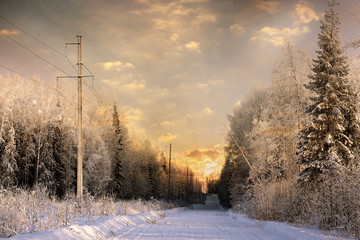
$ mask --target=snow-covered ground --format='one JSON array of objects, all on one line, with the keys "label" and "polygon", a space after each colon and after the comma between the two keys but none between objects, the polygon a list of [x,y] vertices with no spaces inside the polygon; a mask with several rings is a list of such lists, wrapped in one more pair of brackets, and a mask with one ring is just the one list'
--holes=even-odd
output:
[{"label": "snow-covered ground", "polygon": [[318,230],[294,227],[284,223],[266,222],[258,221],[250,219],[242,215],[223,210],[220,206],[218,202],[217,196],[209,196],[205,205],[197,205],[190,208],[178,208],[161,212],[156,212],[142,213],[133,215],[115,216],[110,216],[98,219],[93,223],[81,223],[65,227],[27,234],[21,234],[10,238],[11,240],[20,239],[45,239],[49,240],[54,239],[155,239],[218,239],[254,240],[265,239],[284,239],[288,240],[295,239],[303,240],[307,239],[311,240],[324,239],[344,239],[328,235]]}]

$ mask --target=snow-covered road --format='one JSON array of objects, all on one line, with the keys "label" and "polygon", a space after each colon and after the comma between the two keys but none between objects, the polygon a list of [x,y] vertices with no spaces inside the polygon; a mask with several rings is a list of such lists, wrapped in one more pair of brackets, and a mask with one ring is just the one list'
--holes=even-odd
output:
[{"label": "snow-covered road", "polygon": [[224,210],[219,206],[217,196],[209,196],[205,205],[199,205],[195,206],[191,209],[187,208],[179,208],[163,212],[143,213],[134,215],[116,216],[111,216],[99,219],[93,223],[82,223],[56,229],[52,229],[37,233],[27,234],[22,234],[14,237],[11,239],[119,239],[117,240],[132,239],[156,240],[163,239],[209,239],[207,240],[218,239],[253,240],[266,239],[284,239],[288,240],[295,239],[303,240],[307,239],[311,240],[326,239],[342,239],[327,235],[317,230],[298,228],[282,223],[256,221],[239,214]]},{"label": "snow-covered road", "polygon": [[226,211],[221,208],[218,202],[217,196],[208,196],[205,206],[198,205],[191,209],[186,209],[161,219],[155,224],[142,224],[139,226],[130,226],[119,231],[113,239],[147,239],[151,240],[162,239],[209,239],[207,240],[218,239],[250,240],[269,239],[340,239],[333,237],[327,236],[319,232],[312,230],[295,228],[282,223],[262,222],[249,219],[241,215]]}]

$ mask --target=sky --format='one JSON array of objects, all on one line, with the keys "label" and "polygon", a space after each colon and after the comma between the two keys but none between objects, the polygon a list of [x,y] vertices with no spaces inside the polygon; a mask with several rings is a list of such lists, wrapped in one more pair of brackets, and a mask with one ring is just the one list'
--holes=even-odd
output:
[{"label": "sky", "polygon": [[[172,142],[174,160],[177,164],[188,165],[201,174],[219,173],[224,161],[223,149],[228,126],[227,115],[232,114],[233,109],[253,88],[269,86],[274,65],[281,55],[281,48],[286,41],[291,41],[301,49],[314,56],[317,48],[317,36],[323,13],[327,6],[327,0],[308,1],[304,0],[121,0],[96,1],[92,0],[26,0],[0,0],[0,15],[12,23],[64,54],[66,42],[76,42],[76,35],[82,35],[83,64],[95,75],[94,86],[105,102],[111,104],[116,100],[128,126],[147,136],[162,150]],[[56,77],[65,74],[46,63],[3,35],[0,35],[0,64],[31,77],[35,76],[46,82],[56,82]],[[0,32],[6,34],[67,73],[75,74],[74,70],[66,58],[31,38],[0,17]],[[356,0],[344,0],[335,8],[340,13],[342,38],[347,43],[356,38],[360,31],[360,2]],[[68,46],[65,52],[71,63],[76,63],[76,47]],[[75,95],[77,90],[68,87],[65,91]],[[0,74],[8,72],[0,67]]]}]

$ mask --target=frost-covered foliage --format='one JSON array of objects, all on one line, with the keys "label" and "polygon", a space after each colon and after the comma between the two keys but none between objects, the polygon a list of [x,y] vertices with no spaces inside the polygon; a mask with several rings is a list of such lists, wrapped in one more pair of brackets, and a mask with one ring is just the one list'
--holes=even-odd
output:
[{"label": "frost-covered foliage", "polygon": [[340,45],[339,28],[340,21],[337,14],[334,10],[335,1],[329,4],[330,9],[325,12],[325,21],[322,21],[318,44],[320,48],[317,52],[318,55],[314,62],[312,70],[314,72],[310,76],[311,81],[305,86],[316,94],[312,99],[312,104],[305,110],[312,118],[311,124],[302,129],[297,153],[298,157],[297,162],[303,166],[299,181],[304,182],[316,180],[322,181],[323,175],[335,174],[335,171],[341,171],[342,167],[352,164],[357,161],[360,145],[359,136],[360,132],[356,106],[357,100],[357,96],[354,90],[349,83],[347,77],[349,70],[347,59]]},{"label": "frost-covered foliage", "polygon": [[230,206],[231,202],[236,205],[243,200],[252,196],[252,184],[260,184],[263,188],[269,183],[291,178],[298,173],[298,167],[294,161],[296,148],[296,136],[300,127],[306,123],[308,119],[303,112],[303,107],[307,102],[308,91],[302,85],[308,81],[306,76],[310,69],[309,57],[289,42],[284,46],[282,59],[277,64],[274,71],[271,85],[268,89],[256,90],[251,93],[247,99],[234,109],[234,116],[229,117],[230,123],[230,129],[227,137],[226,160],[219,183],[220,199],[225,206]]},{"label": "frost-covered foliage", "polygon": [[[219,182],[219,192],[222,203],[258,219],[317,225],[322,228],[341,232],[360,238],[360,220],[359,141],[359,101],[355,88],[359,89],[358,78],[355,70],[348,67],[346,57],[340,46],[338,17],[334,10],[335,1],[329,3],[330,9],[326,11],[319,36],[319,47],[318,56],[313,62],[312,69],[308,56],[291,44],[285,44],[282,58],[275,67],[270,87],[263,90],[263,101],[254,101],[255,92],[252,97],[244,100],[242,106],[234,108],[234,114],[230,119],[230,127],[227,140],[228,146],[225,150],[225,162]],[[348,71],[352,73],[348,81]],[[242,153],[246,154],[246,160]]]},{"label": "frost-covered foliage", "polygon": [[[0,76],[1,84],[0,94],[0,186],[8,190],[19,187],[29,189],[41,185],[47,188],[50,196],[55,196],[60,199],[75,192],[76,184],[77,150],[77,111],[66,101],[54,91],[40,85],[10,75]],[[126,125],[126,117],[117,105],[101,106],[86,97],[84,103],[84,177],[84,188],[94,197],[110,196],[120,199],[135,199],[139,198],[148,199],[152,198],[163,199],[167,197],[167,171],[166,160],[157,148],[147,137],[130,134]],[[178,192],[185,193],[186,189],[193,189],[194,181],[190,182],[191,188],[185,186],[186,174],[173,174],[172,191],[173,195],[185,202],[187,194],[177,194]],[[173,165],[173,173],[184,172],[184,169]],[[69,94],[70,101],[77,102]],[[188,191],[187,195],[193,193]]]},{"label": "frost-covered foliage", "polygon": [[75,223],[81,219],[81,221],[94,221],[99,217],[111,215],[119,215],[134,214],[142,212],[159,211],[175,207],[163,201],[153,200],[146,201],[141,199],[135,200],[122,200],[116,201],[112,198],[104,197],[97,199],[89,194],[85,194],[84,203],[81,207],[77,203],[75,195],[68,195],[61,201],[56,200],[55,198],[51,199],[47,196],[49,194],[45,188],[36,188],[30,191],[19,189],[13,191],[9,191],[4,189],[0,190],[0,237],[8,237],[16,234],[40,231],[45,229],[68,225]]}]

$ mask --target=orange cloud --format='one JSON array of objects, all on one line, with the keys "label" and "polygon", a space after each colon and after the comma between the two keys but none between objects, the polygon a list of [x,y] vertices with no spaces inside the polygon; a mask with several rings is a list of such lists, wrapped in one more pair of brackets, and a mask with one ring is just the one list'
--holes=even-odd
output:
[{"label": "orange cloud", "polygon": [[160,123],[161,125],[168,126],[172,126],[175,124],[173,123],[168,121],[164,121]]},{"label": "orange cloud", "polygon": [[107,61],[109,62],[98,63],[98,65],[101,65],[104,69],[106,71],[111,70],[115,70],[119,72],[125,69],[134,68],[135,68],[133,64],[131,63],[124,63],[120,61],[112,61],[114,62]]},{"label": "orange cloud", "polygon": [[144,89],[146,87],[145,80],[143,79],[139,80],[136,80],[130,83],[122,85],[121,87],[125,88],[127,90],[133,90]]},{"label": "orange cloud", "polygon": [[216,145],[208,148],[197,148],[199,149],[185,151],[182,155],[186,158],[187,165],[191,166],[192,169],[200,175],[202,175],[204,179],[210,175],[219,175],[224,161],[223,156],[224,156],[223,147],[220,145]]},{"label": "orange cloud", "polygon": [[189,51],[193,51],[199,53],[200,53],[200,42],[193,41],[189,41],[189,42],[185,44],[186,49],[191,50]]},{"label": "orange cloud", "polygon": [[170,133],[167,133],[163,134],[163,135],[159,137],[159,141],[162,142],[169,141],[178,137],[178,135],[174,135]]},{"label": "orange cloud", "polygon": [[206,156],[212,159],[215,159],[222,153],[218,150],[213,148],[209,149],[200,149],[202,148],[194,150],[189,150],[183,153],[185,154],[182,154],[186,157],[189,157],[197,159],[201,159],[205,156]]},{"label": "orange cloud", "polygon": [[4,30],[0,30],[0,33],[3,34],[11,36],[19,35],[19,32],[15,30],[11,30],[3,29]]},{"label": "orange cloud", "polygon": [[202,111],[203,113],[208,114],[212,114],[213,112],[211,108],[207,107],[205,107]]}]

